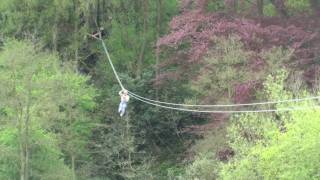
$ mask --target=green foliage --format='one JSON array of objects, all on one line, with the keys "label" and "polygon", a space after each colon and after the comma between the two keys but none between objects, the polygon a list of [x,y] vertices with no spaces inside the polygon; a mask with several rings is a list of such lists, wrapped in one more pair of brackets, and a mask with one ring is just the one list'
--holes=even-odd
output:
[{"label": "green foliage", "polygon": [[[268,115],[248,115],[234,116],[228,131],[223,128],[207,136],[191,149],[197,154],[194,162],[188,164],[185,173],[180,166],[181,156],[194,138],[189,133],[182,133],[185,126],[204,122],[204,118],[188,113],[183,113],[151,107],[133,100],[129,103],[127,115],[124,119],[119,118],[116,111],[119,101],[117,94],[119,88],[101,50],[100,44],[86,35],[95,31],[98,25],[105,28],[104,38],[112,57],[123,81],[129,89],[142,95],[168,101],[194,103],[194,99],[202,99],[196,104],[207,102],[228,103],[233,96],[234,85],[248,81],[265,79],[267,74],[273,74],[283,63],[288,61],[292,52],[283,48],[273,48],[258,55],[266,62],[267,67],[259,72],[253,72],[248,67],[251,56],[237,37],[223,38],[215,38],[215,47],[211,49],[203,65],[194,67],[195,71],[199,70],[199,76],[192,81],[186,80],[169,84],[164,89],[156,89],[151,82],[155,75],[153,66],[156,62],[161,64],[162,55],[157,62],[154,47],[158,38],[164,35],[167,29],[167,22],[176,14],[179,0],[161,0],[157,1],[143,0],[130,1],[122,0],[52,0],[2,0],[0,4],[0,37],[23,39],[29,38],[32,42],[23,43],[13,40],[6,40],[1,48],[0,57],[0,179],[18,179],[24,170],[22,166],[29,165],[27,171],[31,179],[166,179],[210,179],[217,178],[220,168],[222,178],[284,178],[299,179],[318,178],[316,171],[318,167],[315,160],[320,156],[314,149],[319,147],[316,142],[317,134],[310,127],[317,129],[317,124],[309,124],[314,118],[318,118],[317,112],[283,113]],[[293,95],[284,90],[286,73],[282,72],[275,77],[268,77],[265,91],[257,94],[258,99],[287,99]],[[290,15],[311,10],[308,0],[288,0],[285,5]],[[217,152],[229,146],[237,153],[230,163],[221,166],[217,159]],[[247,1],[238,1],[235,6],[235,14],[251,15],[256,5]],[[218,12],[227,10],[223,0],[209,0],[206,10]],[[264,14],[268,16],[277,16],[276,8],[268,1],[264,1]],[[88,84],[90,80],[100,89],[101,94],[97,97],[97,90]],[[297,83],[293,88],[295,95],[299,93],[301,86]],[[300,157],[304,158],[309,164],[294,156],[294,152],[301,153]],[[45,48],[52,50],[56,53],[42,52]],[[76,68],[91,77],[80,75]],[[188,44],[182,44],[184,50],[188,51]],[[177,71],[180,69],[176,66],[170,70]],[[230,143],[225,142],[227,133]],[[287,104],[275,108],[286,108]],[[300,137],[310,137],[305,141]],[[164,50],[163,54],[170,53]],[[301,168],[297,170],[299,164]]]},{"label": "green foliage", "polygon": [[319,170],[318,162],[320,154],[315,150],[319,148],[319,143],[317,143],[318,136],[317,121],[319,113],[312,111],[307,111],[305,112],[293,113],[293,123],[287,123],[286,126],[287,129],[285,133],[274,133],[268,146],[265,146],[265,140],[248,149],[248,153],[247,155],[224,167],[221,178],[226,179],[232,179],[236,178],[245,179],[261,179],[262,177],[266,179],[274,179],[278,178],[283,179],[315,179],[319,178],[318,170]]},{"label": "green foliage", "polygon": [[270,3],[266,4],[268,5],[264,5],[263,10],[265,16],[272,16],[270,17],[275,16],[277,15],[277,12],[274,6]]},{"label": "green foliage", "polygon": [[270,50],[262,52],[261,55],[263,59],[265,59],[270,73],[273,73],[271,72],[275,70],[273,69],[278,69],[278,68],[282,66],[280,65],[289,61],[293,53],[293,50],[289,49],[286,49],[282,47],[274,47],[270,49]]},{"label": "green foliage", "polygon": [[200,156],[201,155],[206,155],[210,154],[210,155],[214,154],[216,156],[220,150],[222,150],[228,146],[227,141],[227,130],[228,124],[227,122],[225,123],[220,125],[216,125],[220,127],[216,127],[211,131],[204,135],[203,139],[198,140],[193,146],[190,150]]},{"label": "green foliage", "polygon": [[[52,180],[56,179],[69,180],[71,177],[71,170],[64,163],[63,159],[61,159],[62,153],[58,146],[57,140],[54,134],[48,133],[38,129],[32,132],[31,136],[31,142],[32,146],[30,147],[32,154],[30,159],[30,163],[32,170],[31,179],[45,179]],[[2,151],[0,155],[0,179],[19,179],[19,162],[20,160],[18,155],[20,150],[19,147],[19,139],[18,130],[11,128],[7,128],[4,130],[0,131],[0,142]]]},{"label": "green foliage", "polygon": [[[25,165],[28,165],[28,154],[37,154],[40,147],[38,160],[30,159],[30,169],[25,170],[34,173],[32,176],[47,177],[44,179],[54,179],[51,169],[43,163],[47,163],[50,167],[50,159],[46,159],[42,153],[49,153],[55,154],[53,161],[58,161],[62,154],[60,152],[67,152],[64,155],[67,160],[71,157],[75,156],[79,159],[86,160],[87,152],[87,141],[91,134],[92,124],[93,120],[89,118],[88,113],[95,107],[94,98],[96,95],[96,90],[87,84],[88,78],[77,73],[74,69],[69,66],[65,65],[61,69],[61,65],[57,57],[48,53],[43,53],[39,52],[39,48],[30,42],[21,42],[12,40],[5,42],[5,45],[0,53],[0,68],[0,79],[4,86],[1,87],[1,98],[3,103],[0,108],[3,112],[0,116],[7,128],[15,130],[16,135],[19,140],[19,145],[14,152],[21,162],[25,161]],[[59,163],[51,165],[57,165],[53,171],[59,175],[59,168],[63,173],[65,166],[60,160]],[[51,147],[54,152],[48,151],[45,143],[37,148],[37,144],[42,142],[42,140],[55,145]],[[45,169],[41,169],[31,166],[33,162]],[[49,141],[50,138],[59,140],[53,143]],[[18,162],[17,160],[14,167],[19,168]],[[11,147],[15,142],[12,142],[7,146]],[[4,129],[4,133],[11,132]],[[27,153],[21,155],[22,150]],[[16,172],[20,171],[16,168]]]},{"label": "green foliage", "polygon": [[[243,16],[256,16],[258,11],[258,1],[236,1],[230,0],[232,1],[214,0],[209,0],[207,4],[206,9],[210,12],[223,12],[227,10],[228,13],[228,9],[231,13],[236,13]],[[288,12],[289,12],[290,16],[292,16],[303,13],[304,14],[311,14],[312,12],[312,8],[310,5],[310,1],[308,0],[286,0],[282,2],[284,2],[284,6],[279,8],[284,8],[282,9]],[[275,0],[273,4],[271,0],[263,0],[262,2],[263,16],[268,16],[273,17],[278,15],[278,12],[276,6],[275,8],[275,4],[281,4]]]},{"label": "green foliage", "polygon": [[[174,179],[185,179],[189,180],[200,179],[217,179],[219,172],[221,168],[221,164],[219,154],[230,148],[228,147],[227,140],[228,140],[227,135],[227,131],[228,123],[223,124],[219,126],[221,127],[213,128],[211,131],[204,135],[203,139],[197,140],[193,146],[188,151],[190,157],[188,158],[193,158],[191,162],[185,165],[184,171],[179,174],[175,174]],[[194,153],[194,157],[192,157]]]},{"label": "green foliage", "polygon": [[223,10],[225,8],[224,3],[224,1],[222,0],[211,0],[210,2],[209,0],[207,7],[207,11],[211,12],[215,12],[221,10]]},{"label": "green foliage", "polygon": [[291,13],[303,12],[306,13],[306,12],[311,13],[311,9],[310,5],[309,0],[287,0],[286,2],[286,6],[287,6],[289,10],[290,8]]},{"label": "green foliage", "polygon": [[[197,155],[193,162],[185,168],[185,174],[175,176],[176,179],[277,179],[318,179],[319,175],[318,171],[319,167],[317,163],[320,155],[317,150],[319,143],[315,140],[319,138],[318,117],[320,114],[317,109],[313,109],[315,104],[311,102],[299,102],[295,103],[286,103],[273,107],[279,109],[300,106],[307,108],[308,110],[284,112],[281,111],[274,114],[245,114],[232,116],[231,123],[227,129],[228,145],[217,143],[215,138],[211,136],[207,136],[202,140],[193,148]],[[289,99],[293,97],[292,93],[285,90],[288,74],[285,70],[281,70],[267,77],[264,85],[265,89],[260,95],[271,100],[278,99]],[[229,147],[234,151],[235,155],[226,163],[219,161],[216,155],[218,151],[215,145],[219,146],[220,148]],[[267,55],[263,58],[271,60],[275,58],[285,60],[288,53],[281,53],[282,49],[275,51],[280,52]],[[300,93],[307,97],[308,93]],[[217,138],[221,139],[221,133]],[[274,106],[268,106],[269,109]]]},{"label": "green foliage", "polygon": [[164,162],[154,163],[154,164],[151,170],[152,171],[155,178],[154,179],[164,180],[171,179],[169,180],[174,180],[181,175],[184,169],[183,168],[183,167],[175,162],[169,160]]},{"label": "green foliage", "polygon": [[183,177],[182,179],[190,180],[199,179],[209,180],[210,179],[215,179],[217,178],[217,174],[219,170],[219,162],[217,159],[210,157],[209,157],[202,155],[203,156],[198,156],[191,165],[186,168],[186,173]]},{"label": "green foliage", "polygon": [[[234,124],[230,129],[230,144],[236,152],[236,155],[230,163],[223,165],[220,175],[221,179],[303,179],[315,179],[319,178],[319,168],[318,162],[320,155],[318,151],[319,145],[318,141],[319,135],[318,121],[320,113],[315,109],[313,109],[314,103],[290,103],[276,107],[281,108],[300,105],[307,108],[307,110],[287,112],[278,112],[277,116],[265,115],[245,115],[236,120]],[[271,99],[291,98],[290,93],[285,91],[283,84],[284,80],[288,75],[283,71],[274,77],[270,76],[266,82],[266,92]]]},{"label": "green foliage", "polygon": [[230,147],[237,150],[236,153],[240,156],[246,155],[246,152],[247,154],[249,148],[255,145],[261,141],[262,141],[267,144],[269,137],[270,139],[270,134],[273,134],[277,129],[277,127],[275,123],[268,116],[250,115],[241,115],[241,116],[233,118],[233,123],[228,129],[228,135],[230,143]]},{"label": "green foliage", "polygon": [[[285,99],[290,98],[290,94],[284,94],[284,83],[288,73],[283,71],[276,73],[275,72],[281,65],[281,63],[288,61],[291,51],[280,48],[273,48],[267,51],[260,52],[260,55],[266,63],[268,67],[259,72],[252,72],[246,67],[250,61],[251,54],[243,49],[243,46],[235,36],[228,39],[217,39],[215,47],[207,57],[204,67],[200,71],[200,75],[197,81],[193,82],[192,88],[202,96],[209,96],[211,101],[213,97],[219,97],[218,101],[223,101],[222,97],[233,88],[234,84],[243,82],[254,73],[254,80],[265,79],[267,74],[277,74],[276,78],[272,76],[267,77],[266,83],[264,87],[267,88],[262,92],[258,92],[256,98],[266,99],[262,97],[267,97],[271,99]],[[183,178],[192,179],[196,178],[203,179],[213,179],[218,177],[221,167],[218,154],[226,149],[230,150],[230,158],[235,150],[237,158],[246,157],[250,149],[260,143],[267,145],[274,133],[276,133],[284,121],[274,121],[272,116],[265,114],[245,114],[232,116],[232,124],[227,127],[223,126],[219,129],[215,129],[212,133],[206,136],[193,147],[192,151],[196,153],[197,157],[194,162],[187,166]],[[261,108],[270,108],[270,106],[261,106]],[[229,93],[229,98],[234,95]],[[229,144],[226,143],[228,138]],[[278,108],[284,108],[279,106]]]},{"label": "green foliage", "polygon": [[244,82],[247,78],[249,72],[245,70],[247,66],[249,58],[249,53],[243,50],[243,44],[239,41],[238,37],[231,37],[227,39],[223,38],[217,38],[215,47],[208,56],[205,60],[205,65],[200,69],[199,76],[196,81],[192,82],[191,88],[198,93],[200,97],[206,96],[209,97],[217,99],[209,99],[218,102],[222,102],[226,100],[220,99],[227,92],[229,99],[234,95],[233,86],[237,83]]}]

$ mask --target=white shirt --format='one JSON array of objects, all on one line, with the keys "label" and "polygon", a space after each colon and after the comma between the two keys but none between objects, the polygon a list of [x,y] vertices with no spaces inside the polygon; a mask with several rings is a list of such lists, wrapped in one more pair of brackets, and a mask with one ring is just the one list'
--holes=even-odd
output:
[{"label": "white shirt", "polygon": [[121,102],[128,102],[130,98],[129,95],[122,90],[119,92],[119,94],[121,98]]}]

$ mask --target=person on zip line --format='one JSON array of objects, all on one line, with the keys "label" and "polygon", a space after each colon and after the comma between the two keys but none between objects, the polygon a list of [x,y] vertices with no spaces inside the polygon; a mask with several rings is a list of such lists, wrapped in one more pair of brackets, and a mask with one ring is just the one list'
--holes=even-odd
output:
[{"label": "person on zip line", "polygon": [[130,98],[128,94],[128,91],[126,89],[122,89],[119,93],[121,99],[121,103],[120,101],[118,112],[119,112],[121,117],[124,115],[127,105],[128,102]]},{"label": "person on zip line", "polygon": [[102,37],[105,33],[104,34],[104,29],[105,28],[101,27],[100,26],[99,31],[96,31],[89,35],[96,39],[101,39]]}]

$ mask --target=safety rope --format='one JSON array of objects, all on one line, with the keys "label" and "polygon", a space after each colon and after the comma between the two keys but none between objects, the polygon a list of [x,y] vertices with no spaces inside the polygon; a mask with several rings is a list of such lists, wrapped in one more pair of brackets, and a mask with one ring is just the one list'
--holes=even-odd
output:
[{"label": "safety rope", "polygon": [[[158,101],[146,98],[138,95],[130,91],[128,91],[130,96],[131,96],[135,99],[140,101],[151,105],[168,109],[183,111],[189,112],[210,113],[243,113],[264,112],[269,112],[286,111],[305,110],[312,109],[309,107],[295,107],[289,108],[275,109],[253,110],[202,110],[192,109],[180,108],[162,105],[161,104],[171,105],[175,106],[194,107],[228,107],[249,106],[259,105],[270,104],[275,104],[287,102],[296,102],[310,100],[320,99],[320,96],[301,98],[284,100],[276,101],[272,101],[255,103],[239,104],[226,104],[206,105],[202,105],[182,104],[165,102],[161,101]],[[103,39],[95,37],[97,39],[101,41],[103,47],[108,59],[108,61],[118,82],[122,90],[125,89],[123,85],[113,64],[106,46],[103,40]],[[314,106],[314,108],[319,108],[320,106]]]},{"label": "safety rope", "polygon": [[146,101],[134,95],[132,95],[133,98],[145,103],[155,106],[167,109],[182,111],[188,112],[203,113],[259,113],[276,112],[295,111],[309,110],[318,109],[320,108],[320,106],[315,106],[309,107],[311,106],[307,106],[301,107],[303,106],[296,107],[284,108],[272,109],[254,110],[199,110],[191,109],[181,108],[166,106],[158,104],[153,103],[148,101]]},{"label": "safety rope", "polygon": [[276,104],[288,102],[297,102],[311,100],[320,99],[320,96],[311,97],[301,98],[291,99],[275,101],[260,102],[254,103],[236,104],[225,104],[207,105],[202,105],[184,104],[172,103],[160,101],[149,99],[138,95],[130,91],[128,91],[130,95],[138,97],[144,100],[156,103],[170,105],[176,106],[195,107],[229,107],[248,106],[263,105],[272,104]]}]

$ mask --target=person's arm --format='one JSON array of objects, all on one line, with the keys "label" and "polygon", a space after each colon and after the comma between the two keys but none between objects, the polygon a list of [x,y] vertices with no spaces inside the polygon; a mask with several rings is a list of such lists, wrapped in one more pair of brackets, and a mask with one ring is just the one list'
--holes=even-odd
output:
[{"label": "person's arm", "polygon": [[100,38],[99,37],[95,37],[100,33],[95,34],[91,34],[87,33],[87,35],[95,39],[100,40]]}]

